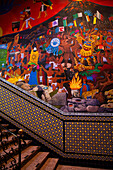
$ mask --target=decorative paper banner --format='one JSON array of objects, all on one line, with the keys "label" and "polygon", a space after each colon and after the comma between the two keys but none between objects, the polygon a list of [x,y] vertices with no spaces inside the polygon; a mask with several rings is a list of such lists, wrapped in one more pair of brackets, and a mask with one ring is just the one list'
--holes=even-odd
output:
[{"label": "decorative paper banner", "polygon": [[64,26],[60,27],[58,27],[55,29],[55,33],[62,32],[64,32],[65,28],[64,30]]},{"label": "decorative paper banner", "polygon": [[50,29],[52,27],[58,26],[58,19],[57,19],[53,21],[48,24]]},{"label": "decorative paper banner", "polygon": [[86,17],[87,22],[90,22],[90,18],[87,14]]},{"label": "decorative paper banner", "polygon": [[97,21],[96,14],[94,14],[93,19],[93,24],[96,24],[96,19]]},{"label": "decorative paper banner", "polygon": [[92,16],[93,15],[91,11],[90,10],[86,10],[84,13],[86,17],[87,22],[90,22],[90,16]]},{"label": "decorative paper banner", "polygon": [[59,28],[59,32],[64,32],[64,26],[60,27]]},{"label": "decorative paper banner", "polygon": [[58,19],[57,19],[52,22],[52,27],[58,26]]},{"label": "decorative paper banner", "polygon": [[80,17],[82,17],[82,13],[77,13],[73,15],[74,19],[76,19]]},{"label": "decorative paper banner", "polygon": [[77,24],[76,19],[80,17],[82,17],[82,13],[77,13],[73,15],[74,21],[74,26],[77,27]]},{"label": "decorative paper banner", "polygon": [[97,18],[103,21],[104,19],[103,15],[98,12],[100,11],[97,11],[96,16]]},{"label": "decorative paper banner", "polygon": [[74,26],[77,27],[77,23],[75,18],[74,22]]},{"label": "decorative paper banner", "polygon": [[63,26],[66,27],[67,25],[67,17],[64,17],[63,20]]}]

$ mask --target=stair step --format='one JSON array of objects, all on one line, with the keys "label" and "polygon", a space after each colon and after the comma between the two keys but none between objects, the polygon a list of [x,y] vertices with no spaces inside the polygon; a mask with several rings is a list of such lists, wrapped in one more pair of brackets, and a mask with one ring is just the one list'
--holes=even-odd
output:
[{"label": "stair step", "polygon": [[39,169],[41,170],[54,170],[56,167],[59,159],[57,158],[48,158],[44,165],[43,164],[42,168]]},{"label": "stair step", "polygon": [[39,152],[36,156],[27,163],[21,170],[35,170],[40,168],[44,163],[46,161],[49,154],[49,152]]},{"label": "stair step", "polygon": [[8,127],[10,125],[8,124],[1,124],[2,127]]},{"label": "stair step", "polygon": [[106,170],[108,169],[104,169],[94,168],[84,167],[74,166],[60,165],[57,165],[59,166],[55,169],[58,170]]},{"label": "stair step", "polygon": [[[61,165],[57,165],[59,166],[55,169],[58,170],[84,170],[82,169],[78,169],[77,167],[73,166]],[[86,168],[86,170],[87,170],[87,169]]]},{"label": "stair step", "polygon": [[[16,129],[12,129],[6,130],[3,129],[2,131],[2,135],[6,135],[7,132],[9,136],[10,135],[9,131],[13,133],[16,132]],[[0,131],[0,135],[1,137],[1,133]]]},{"label": "stair step", "polygon": [[[10,159],[10,157],[12,154],[17,154],[18,153],[18,149],[20,149],[18,148],[18,144],[15,145],[14,144],[10,146],[5,150],[5,152],[3,150],[1,151],[1,155],[3,159],[7,159],[7,160]],[[22,146],[24,146],[22,149],[23,149],[29,146],[30,143],[31,144],[32,141],[31,140],[25,140],[25,143],[23,141],[21,143]],[[9,153],[10,152],[10,154],[7,155],[5,152]],[[13,152],[11,152],[11,148],[12,148]],[[25,143],[26,143],[26,144]]]},{"label": "stair step", "polygon": [[[34,157],[34,154],[35,156],[38,152],[40,148],[40,146],[30,146],[28,147],[24,150],[21,152],[21,167],[25,165],[28,161]],[[10,159],[7,163],[6,168],[12,170],[13,170],[11,163],[12,159]],[[17,164],[18,164],[19,156],[20,155],[18,155],[14,156],[15,159]],[[33,169],[28,169],[31,170]]]}]

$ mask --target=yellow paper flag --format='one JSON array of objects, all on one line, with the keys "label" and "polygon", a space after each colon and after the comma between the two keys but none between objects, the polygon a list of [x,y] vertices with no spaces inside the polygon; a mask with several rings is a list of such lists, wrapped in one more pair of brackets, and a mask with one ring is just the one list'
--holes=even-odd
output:
[{"label": "yellow paper flag", "polygon": [[96,24],[96,17],[94,17],[93,20],[93,24]]},{"label": "yellow paper flag", "polygon": [[74,22],[74,26],[77,27],[77,23],[75,19]]}]

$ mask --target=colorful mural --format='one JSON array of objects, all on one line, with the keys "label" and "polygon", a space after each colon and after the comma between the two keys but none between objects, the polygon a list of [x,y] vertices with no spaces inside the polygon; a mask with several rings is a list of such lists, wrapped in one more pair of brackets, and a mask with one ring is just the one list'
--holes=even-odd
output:
[{"label": "colorful mural", "polygon": [[0,68],[1,70],[3,66],[4,67],[6,65],[7,51],[7,44],[2,44],[4,45],[0,45]]},{"label": "colorful mural", "polygon": [[[65,7],[69,2],[68,0],[63,0],[65,1],[59,0],[56,2],[55,0],[49,1],[51,0],[6,0],[0,2],[0,36],[18,32],[21,31],[31,28],[43,22],[52,17]],[[7,24],[8,22],[8,26]]]},{"label": "colorful mural", "polygon": [[[34,95],[65,112],[113,112],[113,7],[100,5],[89,1],[58,1],[56,4],[55,1],[32,1],[32,5],[27,4],[27,7],[20,11],[21,21],[13,21],[12,28],[13,34],[2,36],[0,39],[1,44],[7,44],[7,51],[6,64],[2,63],[1,64],[0,72],[2,77]],[[32,6],[35,6],[34,11],[38,11],[36,17],[32,13]],[[34,5],[41,4],[40,9]],[[37,25],[35,19],[39,20]],[[56,13],[57,6],[60,6]]]}]

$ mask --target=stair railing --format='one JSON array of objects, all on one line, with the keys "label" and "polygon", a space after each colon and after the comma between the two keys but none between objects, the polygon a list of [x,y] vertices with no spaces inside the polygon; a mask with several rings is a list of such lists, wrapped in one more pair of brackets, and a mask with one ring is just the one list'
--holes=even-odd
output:
[{"label": "stair railing", "polygon": [[[19,130],[17,135],[16,135],[5,127],[4,128],[1,124],[0,127],[0,150],[3,150],[4,154],[1,154],[0,152],[0,168],[1,170],[5,170],[9,169],[7,167],[7,163],[10,158],[11,160],[10,164],[11,162],[10,168],[12,169],[21,170],[21,151],[22,147],[21,140],[23,140],[24,144],[26,144],[23,138],[23,130],[21,129]],[[16,146],[18,146],[17,148],[19,149],[14,150],[11,145],[12,143]],[[9,143],[8,138],[8,137],[12,135],[12,139],[11,141],[13,142]],[[18,160],[18,161],[16,160],[14,156],[16,155],[14,154],[18,155],[17,154],[19,155]],[[3,133],[3,128],[6,131],[4,132]]]}]

